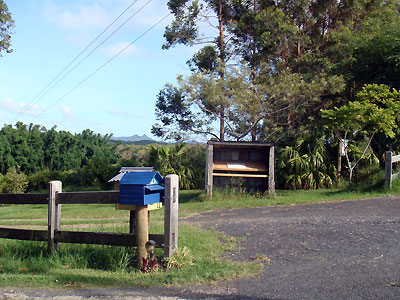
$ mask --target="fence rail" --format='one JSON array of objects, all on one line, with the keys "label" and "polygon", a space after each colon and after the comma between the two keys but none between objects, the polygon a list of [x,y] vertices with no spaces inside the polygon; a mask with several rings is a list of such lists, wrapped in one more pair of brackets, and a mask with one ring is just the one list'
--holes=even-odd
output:
[{"label": "fence rail", "polygon": [[0,230],[0,238],[15,239],[21,240],[42,241],[47,241],[48,235],[48,231],[46,230],[39,230],[23,229],[7,228],[1,227]]},{"label": "fence rail", "polygon": [[0,204],[48,204],[48,194],[6,194],[0,193]]},{"label": "fence rail", "polygon": [[[59,181],[51,181],[49,184],[49,194],[0,194],[0,204],[44,204],[48,205],[48,230],[17,229],[13,228],[0,227],[0,238],[37,241],[47,241],[48,245],[49,251],[58,250],[59,243],[97,244],[132,247],[139,247],[138,240],[141,231],[137,228],[141,225],[133,216],[132,211],[130,217],[130,233],[98,232],[70,231],[60,230],[62,204],[117,204],[119,200],[119,191],[91,192],[62,192],[62,183]],[[178,225],[177,221],[178,215],[178,181],[176,175],[168,175],[166,178],[165,195],[165,207],[164,234],[149,234],[145,240],[155,240],[157,248],[164,248],[164,252],[166,256],[172,256],[177,248],[177,243]],[[138,232],[133,232],[132,228],[138,229]],[[142,226],[148,226],[147,222],[146,224]]]},{"label": "fence rail", "polygon": [[56,194],[56,204],[114,204],[118,203],[119,197],[119,191],[106,191],[104,192],[64,192]]},{"label": "fence rail", "polygon": [[392,174],[393,172],[393,163],[400,162],[400,155],[393,156],[392,152],[391,151],[387,151],[385,155],[385,184],[389,189],[392,188],[392,183],[400,174],[400,172],[396,173],[397,174]]}]

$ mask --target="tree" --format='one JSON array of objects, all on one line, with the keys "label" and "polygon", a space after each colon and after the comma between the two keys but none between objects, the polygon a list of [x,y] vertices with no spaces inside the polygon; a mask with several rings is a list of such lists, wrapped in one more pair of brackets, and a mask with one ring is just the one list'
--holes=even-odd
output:
[{"label": "tree", "polygon": [[353,22],[345,26],[341,25],[330,32],[329,39],[330,46],[326,51],[332,62],[331,70],[337,74],[342,74],[347,82],[347,98],[352,100],[364,84],[384,84],[396,88],[400,88],[400,28],[399,5],[396,1],[372,1],[362,9],[359,8],[355,14]]},{"label": "tree", "polygon": [[178,76],[179,88],[169,86],[160,93],[156,106],[156,116],[161,123],[152,127],[155,135],[178,139],[184,139],[189,133],[208,135],[218,139],[218,132],[213,126],[213,121],[218,120],[219,114],[212,109],[214,105],[224,99],[223,103],[225,110],[224,126],[226,136],[237,141],[242,140],[263,141],[270,140],[273,136],[276,141],[289,132],[298,131],[303,124],[304,120],[315,115],[321,107],[321,98],[327,95],[341,92],[343,85],[341,78],[334,76],[328,77],[322,74],[314,80],[306,82],[301,75],[287,71],[275,76],[270,76],[270,69],[261,67],[257,69],[256,81],[253,76],[254,72],[248,65],[244,64],[239,67],[226,66],[223,71],[224,75],[223,79],[217,73],[205,71],[193,74],[186,77]]},{"label": "tree", "polygon": [[[207,67],[209,72],[215,67],[220,66],[219,71],[220,78],[224,77],[222,70],[226,61],[227,53],[227,45],[225,41],[225,26],[228,18],[227,5],[226,0],[207,0],[203,1],[191,0],[169,0],[168,5],[170,10],[175,17],[170,26],[167,26],[164,36],[167,42],[163,45],[163,49],[167,49],[176,44],[192,45],[199,44],[208,44],[195,55],[189,63],[193,69],[202,70]],[[225,134],[225,113],[224,98],[222,95],[212,108],[213,111],[218,112],[219,124],[219,139],[223,142]],[[211,30],[216,30],[217,34],[211,38],[203,36],[200,31],[199,24],[208,24]],[[218,21],[214,22],[215,18]]]},{"label": "tree", "polygon": [[12,52],[11,45],[11,38],[12,30],[14,27],[14,21],[11,14],[8,10],[7,6],[3,0],[0,0],[0,58],[2,56],[1,53],[3,50],[7,53],[11,53]]},{"label": "tree", "polygon": [[[364,86],[361,91],[357,93],[355,101],[350,101],[348,104],[328,110],[324,110],[322,114],[328,124],[329,128],[333,129],[336,137],[342,144],[344,139],[349,141],[344,146],[344,151],[349,170],[349,181],[351,182],[354,170],[358,164],[365,156],[370,148],[371,142],[375,134],[380,133],[388,137],[394,138],[396,134],[400,133],[400,92],[383,85],[372,84]],[[366,143],[360,155],[356,156],[350,157],[350,149],[355,146],[357,140],[364,140],[366,137]]]}]

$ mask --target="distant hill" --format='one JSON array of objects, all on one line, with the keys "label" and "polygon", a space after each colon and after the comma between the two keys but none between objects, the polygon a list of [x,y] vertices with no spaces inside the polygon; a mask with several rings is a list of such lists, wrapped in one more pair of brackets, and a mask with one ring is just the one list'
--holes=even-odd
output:
[{"label": "distant hill", "polygon": [[112,135],[111,140],[118,141],[130,142],[145,141],[151,141],[156,142],[145,134],[141,136],[135,134],[135,135],[128,137],[115,137],[113,136]]},{"label": "distant hill", "polygon": [[132,145],[130,144],[136,145],[140,145],[159,144],[168,144],[166,143],[161,141],[157,141],[152,139],[146,135],[145,134],[141,136],[135,134],[135,135],[128,137],[111,137],[111,142],[117,143],[121,143],[127,145]]}]

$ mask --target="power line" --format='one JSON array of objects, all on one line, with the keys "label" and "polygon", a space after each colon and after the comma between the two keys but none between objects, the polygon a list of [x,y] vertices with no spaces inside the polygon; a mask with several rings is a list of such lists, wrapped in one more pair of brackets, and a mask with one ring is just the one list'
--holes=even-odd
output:
[{"label": "power line", "polygon": [[[71,69],[65,74],[56,82],[43,94],[42,94],[40,98],[44,97],[45,95],[55,87],[65,78],[71,73],[81,64],[92,54],[102,45],[110,38],[120,29],[127,23],[136,15],[146,6],[153,0],[149,0],[132,15],[122,24],[116,29],[106,38],[100,43],[90,52],[81,60]],[[37,102],[40,100],[38,98]]]},{"label": "power line", "polygon": [[[91,46],[118,20],[139,0],[135,0],[115,19],[99,34],[79,53],[72,61],[47,84],[31,101],[29,101],[27,106],[26,106],[17,113],[14,120],[16,120],[19,116],[30,108],[39,101],[41,97],[42,97],[46,94],[52,89],[63,79],[70,73],[89,56],[95,51],[98,47],[82,60],[60,80],[50,88],[48,87],[59,78],[78,58]],[[105,40],[101,43],[103,43],[130,20],[133,16],[137,14],[138,11],[133,15],[126,21],[115,31]],[[138,10],[140,11],[143,7]],[[149,4],[147,2],[145,5]]]},{"label": "power line", "polygon": [[163,21],[169,16],[172,14],[168,13],[168,14],[154,24],[148,29],[133,41],[108,60],[94,71],[77,84],[66,93],[51,104],[48,108],[43,111],[30,121],[30,123],[42,116],[45,113],[70,94],[84,83],[94,75],[108,64],[117,57],[125,51],[130,47],[137,41],[144,36]]}]

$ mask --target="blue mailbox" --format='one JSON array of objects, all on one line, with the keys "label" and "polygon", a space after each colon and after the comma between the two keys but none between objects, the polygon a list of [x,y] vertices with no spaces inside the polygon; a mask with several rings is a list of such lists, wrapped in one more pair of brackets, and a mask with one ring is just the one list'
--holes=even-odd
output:
[{"label": "blue mailbox", "polygon": [[163,201],[164,189],[162,185],[164,183],[164,179],[161,174],[155,171],[150,172],[133,172],[124,174],[120,181],[120,197],[119,204],[124,205],[146,205],[158,203]]}]

